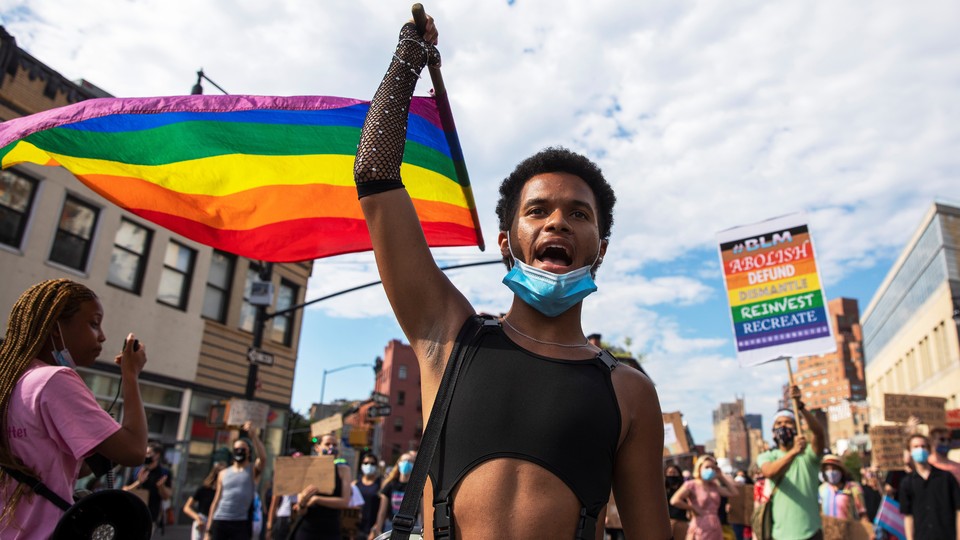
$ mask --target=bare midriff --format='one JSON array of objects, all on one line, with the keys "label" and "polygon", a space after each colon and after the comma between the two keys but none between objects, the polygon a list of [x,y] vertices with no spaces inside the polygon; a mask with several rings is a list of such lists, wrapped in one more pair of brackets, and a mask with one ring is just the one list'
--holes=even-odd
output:
[{"label": "bare midriff", "polygon": [[[510,458],[495,458],[472,469],[459,483],[452,495],[456,538],[462,540],[542,539],[546,538],[573,539],[578,523],[581,503],[566,484],[547,470],[532,462]],[[433,508],[428,503],[424,517],[425,538],[432,539]],[[432,490],[428,481],[426,501],[432,500]]]}]

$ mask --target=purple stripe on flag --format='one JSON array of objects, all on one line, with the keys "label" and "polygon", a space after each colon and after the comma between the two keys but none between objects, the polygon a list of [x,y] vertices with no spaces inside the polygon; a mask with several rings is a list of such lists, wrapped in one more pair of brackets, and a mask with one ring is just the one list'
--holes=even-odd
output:
[{"label": "purple stripe on flag", "polygon": [[[297,96],[287,97],[236,95],[191,95],[143,98],[100,98],[88,100],[4,122],[0,128],[0,148],[34,133],[59,126],[115,114],[142,114],[176,112],[220,112],[268,109],[291,110],[320,110],[342,108],[365,102],[359,99],[322,96]],[[434,110],[431,122],[440,128],[438,116]]]}]

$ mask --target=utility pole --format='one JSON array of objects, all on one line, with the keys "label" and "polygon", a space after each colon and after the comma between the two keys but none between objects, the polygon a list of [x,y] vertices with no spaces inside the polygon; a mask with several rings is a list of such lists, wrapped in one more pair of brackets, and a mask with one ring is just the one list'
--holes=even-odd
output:
[{"label": "utility pole", "polygon": [[[268,316],[266,312],[267,305],[263,304],[257,304],[253,332],[253,348],[258,351],[262,348],[264,329]],[[249,366],[245,392],[245,399],[252,400],[255,392],[259,366],[256,362],[251,361]],[[273,263],[269,262],[265,262],[260,264],[259,273],[259,277],[261,281],[270,283],[272,278]]]}]

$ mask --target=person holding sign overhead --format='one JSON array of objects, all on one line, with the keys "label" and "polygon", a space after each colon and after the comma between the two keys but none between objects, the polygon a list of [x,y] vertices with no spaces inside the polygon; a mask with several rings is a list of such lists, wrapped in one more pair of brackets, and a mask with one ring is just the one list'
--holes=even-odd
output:
[{"label": "person holding sign overhead", "polygon": [[791,396],[813,434],[813,439],[809,444],[805,435],[799,432],[797,418],[793,411],[785,409],[779,411],[774,415],[773,434],[777,447],[758,456],[757,462],[767,482],[772,482],[776,490],[772,495],[773,537],[779,540],[802,540],[822,538],[820,508],[818,499],[819,473],[825,438],[824,430],[814,415],[807,410],[800,398],[800,389],[794,385],[791,390]]},{"label": "person holding sign overhead", "polygon": [[[239,437],[233,444],[233,463],[218,474],[215,496],[210,509],[211,520],[205,536],[205,540],[247,540],[251,538],[253,527],[251,512],[256,488],[256,480],[263,469],[266,451],[259,437],[259,429],[252,427],[251,422],[246,422],[241,430],[248,433],[250,438]],[[255,454],[250,454],[255,448]]]}]

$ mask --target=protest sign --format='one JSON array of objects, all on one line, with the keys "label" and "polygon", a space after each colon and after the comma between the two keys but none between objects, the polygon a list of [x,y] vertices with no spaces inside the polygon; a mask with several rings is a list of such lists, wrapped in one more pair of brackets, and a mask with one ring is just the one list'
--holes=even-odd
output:
[{"label": "protest sign", "polygon": [[229,426],[241,426],[246,422],[251,422],[253,428],[264,429],[267,424],[267,420],[269,412],[269,405],[264,403],[234,398],[229,400],[226,416],[226,424]]},{"label": "protest sign", "polygon": [[736,353],[741,365],[750,366],[781,358],[829,353],[836,350],[815,257],[813,242],[803,214],[793,214],[758,223],[734,228],[718,233],[719,252],[734,332]]},{"label": "protest sign", "polygon": [[869,523],[865,523],[859,520],[851,520],[835,518],[826,515],[822,516],[822,524],[823,540],[873,540],[874,536],[873,528]]},{"label": "protest sign", "polygon": [[960,409],[953,409],[946,411],[946,426],[951,429],[960,429]]},{"label": "protest sign", "polygon": [[732,497],[728,498],[729,509],[728,514],[728,522],[732,524],[750,525],[753,514],[754,501],[753,498],[753,485],[738,485],[736,493]]},{"label": "protest sign", "polygon": [[929,396],[898,394],[888,394],[884,393],[884,420],[895,422],[905,422],[912,416],[919,418],[921,423],[930,426],[946,426],[945,398]]},{"label": "protest sign", "polygon": [[328,417],[311,424],[311,437],[322,437],[342,428],[343,426],[343,418],[341,414],[337,413]]},{"label": "protest sign", "polygon": [[299,493],[308,485],[315,485],[320,493],[330,495],[335,489],[336,476],[335,456],[302,456],[300,457],[276,457],[274,464],[274,472],[273,491],[274,495],[289,495]]},{"label": "protest sign", "polygon": [[869,432],[871,447],[871,463],[873,467],[886,470],[899,469],[903,468],[903,454],[905,447],[905,438],[903,426],[871,426]]},{"label": "protest sign", "polygon": [[687,442],[685,429],[682,423],[682,414],[679,412],[662,413],[664,428],[664,456],[683,454],[690,452]]}]

